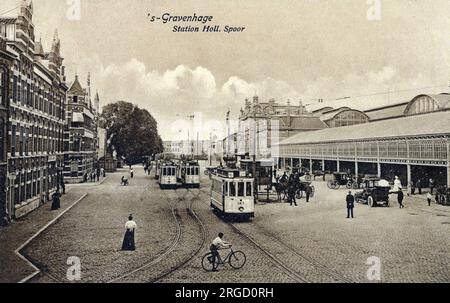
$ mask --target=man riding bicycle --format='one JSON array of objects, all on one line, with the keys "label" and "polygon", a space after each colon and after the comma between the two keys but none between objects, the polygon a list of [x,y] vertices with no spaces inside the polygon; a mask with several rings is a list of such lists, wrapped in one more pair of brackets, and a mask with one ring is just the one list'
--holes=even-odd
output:
[{"label": "man riding bicycle", "polygon": [[223,241],[224,234],[222,232],[218,234],[218,237],[213,240],[210,249],[212,256],[210,261],[212,262],[213,266],[213,267],[212,271],[217,272],[218,262],[219,264],[218,260],[220,257],[218,250],[222,248],[227,248],[231,247],[231,244],[227,242]]}]

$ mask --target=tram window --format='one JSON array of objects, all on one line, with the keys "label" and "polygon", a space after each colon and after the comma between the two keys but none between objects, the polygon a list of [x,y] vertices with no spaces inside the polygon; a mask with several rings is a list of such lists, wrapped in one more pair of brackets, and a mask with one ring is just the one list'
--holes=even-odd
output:
[{"label": "tram window", "polygon": [[250,182],[246,182],[246,196],[251,196],[253,195],[252,190],[252,183]]},{"label": "tram window", "polygon": [[224,195],[228,195],[228,182],[224,182],[223,187],[223,193]]},{"label": "tram window", "polygon": [[244,195],[244,182],[239,182],[237,183],[238,185],[238,195],[239,197],[243,197]]},{"label": "tram window", "polygon": [[236,183],[232,182],[229,182],[230,191],[229,192],[229,196],[233,197],[236,196]]},{"label": "tram window", "polygon": [[195,169],[195,175],[199,175],[199,169],[197,166]]}]

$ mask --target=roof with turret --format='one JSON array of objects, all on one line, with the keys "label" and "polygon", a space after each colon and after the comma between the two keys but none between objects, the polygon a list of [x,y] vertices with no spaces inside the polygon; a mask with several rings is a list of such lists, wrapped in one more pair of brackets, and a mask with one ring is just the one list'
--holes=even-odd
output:
[{"label": "roof with turret", "polygon": [[85,90],[81,85],[78,79],[78,77],[76,74],[74,82],[71,85],[67,93],[73,95],[81,95],[85,94]]}]

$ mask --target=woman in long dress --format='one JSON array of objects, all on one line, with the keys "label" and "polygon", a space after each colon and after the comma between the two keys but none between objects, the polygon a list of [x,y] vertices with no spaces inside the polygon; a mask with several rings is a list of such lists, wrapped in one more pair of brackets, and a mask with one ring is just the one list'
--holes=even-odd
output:
[{"label": "woman in long dress", "polygon": [[137,225],[135,221],[133,221],[133,217],[131,214],[128,218],[128,220],[125,225],[126,230],[125,235],[123,240],[122,249],[124,251],[133,251],[136,249],[135,246],[135,238],[134,240],[135,231],[136,227],[137,229]]}]

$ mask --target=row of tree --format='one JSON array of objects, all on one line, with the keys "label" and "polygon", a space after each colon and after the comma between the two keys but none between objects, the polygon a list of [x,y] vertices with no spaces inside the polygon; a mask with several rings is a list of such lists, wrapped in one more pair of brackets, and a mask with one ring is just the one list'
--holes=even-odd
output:
[{"label": "row of tree", "polygon": [[101,117],[101,126],[107,130],[107,138],[109,139],[107,152],[111,153],[115,150],[119,158],[124,158],[127,164],[131,164],[142,163],[144,158],[162,152],[163,148],[162,140],[158,133],[157,122],[153,117],[146,109],[142,109],[131,103],[123,101],[120,101],[106,105],[103,109]]}]

